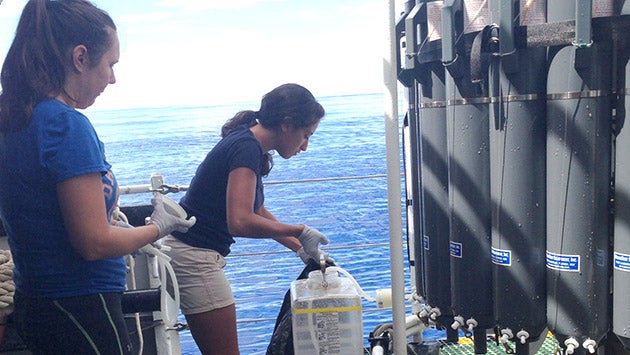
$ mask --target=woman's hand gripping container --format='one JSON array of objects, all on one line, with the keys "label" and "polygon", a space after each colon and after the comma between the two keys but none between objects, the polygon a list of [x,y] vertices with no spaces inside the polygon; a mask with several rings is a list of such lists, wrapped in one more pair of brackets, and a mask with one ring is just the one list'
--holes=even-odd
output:
[{"label": "woman's hand gripping container", "polygon": [[355,354],[359,355],[364,354],[363,339],[362,306],[361,299],[353,283],[348,278],[341,278],[337,271],[323,273],[319,270],[310,272],[307,279],[296,280],[291,283],[291,296],[293,339],[295,354],[300,355],[342,354],[347,355]]}]

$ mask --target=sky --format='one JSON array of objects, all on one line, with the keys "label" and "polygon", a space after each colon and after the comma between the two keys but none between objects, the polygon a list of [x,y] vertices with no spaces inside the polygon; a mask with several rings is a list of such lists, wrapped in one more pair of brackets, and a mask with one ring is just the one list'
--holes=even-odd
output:
[{"label": "sky", "polygon": [[[91,108],[99,109],[176,106],[183,105],[211,105],[259,100],[262,95],[280,84],[294,82],[306,86],[316,97],[383,92],[383,59],[386,48],[387,1],[381,0],[96,0],[92,0],[95,4],[109,13],[116,23],[121,44],[120,62],[114,67],[117,83],[109,86]],[[3,61],[14,34],[18,19],[26,0],[0,0],[0,55]]]}]

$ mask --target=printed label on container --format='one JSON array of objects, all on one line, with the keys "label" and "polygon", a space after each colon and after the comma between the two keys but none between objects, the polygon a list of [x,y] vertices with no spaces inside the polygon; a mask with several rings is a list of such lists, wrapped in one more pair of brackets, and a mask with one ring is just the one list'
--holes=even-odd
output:
[{"label": "printed label on container", "polygon": [[527,25],[542,24],[546,22],[547,0],[531,0],[527,1],[520,1],[520,25]]},{"label": "printed label on container", "polygon": [[443,5],[443,1],[435,1],[427,3],[427,17],[428,21],[427,28],[428,33],[427,37],[429,42],[439,40],[442,38],[442,28],[441,12]]},{"label": "printed label on container", "polygon": [[596,0],[592,2],[592,18],[603,17],[608,17],[613,16],[614,12],[614,0]]},{"label": "printed label on container", "polygon": [[430,250],[429,236],[425,235],[424,234],[423,241],[423,248],[426,250]]},{"label": "printed label on container", "polygon": [[627,272],[630,272],[630,254],[626,254],[618,252],[614,252],[614,269]]},{"label": "printed label on container", "polygon": [[548,252],[550,251],[546,251],[546,265],[548,268],[561,271],[578,272],[580,271],[580,255],[570,255]]},{"label": "printed label on container", "polygon": [[493,263],[499,265],[507,266],[511,266],[511,250],[505,250],[492,247],[491,250],[491,258]]},{"label": "printed label on container", "polygon": [[319,350],[319,354],[341,354],[340,324],[339,315],[338,313],[317,313],[315,318],[316,322],[316,334]]},{"label": "printed label on container", "polygon": [[463,251],[462,244],[457,242],[452,242],[451,240],[450,245],[450,255],[455,257],[462,258],[463,255]]},{"label": "printed label on container", "polygon": [[464,10],[464,32],[466,34],[475,32],[480,31],[488,24],[490,23],[489,19],[489,15],[488,2],[484,0],[474,0],[470,1],[463,2]]}]

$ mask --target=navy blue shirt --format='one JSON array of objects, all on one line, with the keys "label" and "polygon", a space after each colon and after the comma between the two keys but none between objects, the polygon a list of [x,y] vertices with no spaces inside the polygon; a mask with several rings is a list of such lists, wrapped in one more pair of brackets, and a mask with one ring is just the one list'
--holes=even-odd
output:
[{"label": "navy blue shirt", "polygon": [[231,244],[235,242],[227,227],[226,206],[226,197],[228,178],[231,171],[238,168],[245,167],[254,171],[257,177],[255,202],[252,206],[253,213],[257,213],[263,204],[264,196],[261,172],[261,168],[266,162],[262,148],[246,124],[232,129],[208,154],[197,170],[184,197],[180,200],[180,205],[185,209],[189,216],[196,216],[197,222],[187,233],[173,232],[173,236],[192,246],[214,250],[226,257],[229,253]]}]

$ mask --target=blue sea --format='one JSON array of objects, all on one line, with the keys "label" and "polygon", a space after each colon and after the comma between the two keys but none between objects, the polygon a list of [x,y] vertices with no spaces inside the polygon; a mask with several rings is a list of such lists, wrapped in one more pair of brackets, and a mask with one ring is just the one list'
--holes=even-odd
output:
[{"label": "blue sea", "polygon": [[[319,230],[331,240],[326,248],[338,265],[349,272],[367,294],[373,297],[377,289],[390,289],[389,233],[387,200],[384,95],[380,93],[317,98],[327,111],[306,151],[286,161],[276,154],[273,169],[265,181],[265,206],[281,221],[292,224],[306,224]],[[221,105],[190,107],[146,108],[102,111],[90,110],[86,111],[106,147],[106,154],[120,185],[149,185],[151,173],[162,173],[165,184],[188,185],[198,165],[219,139],[222,124],[240,110],[249,109],[258,110],[259,101]],[[242,354],[265,354],[282,301],[291,283],[299,274],[304,266],[300,259],[273,240],[237,238],[225,271],[233,289],[236,301],[240,350]],[[369,333],[379,324],[392,322],[391,310],[377,310],[375,303],[364,300],[363,324],[366,344]],[[200,354],[189,332],[181,331],[182,354]],[[122,195],[121,205],[149,204],[150,195]],[[371,178],[334,180],[328,178],[366,176]],[[406,284],[409,291],[409,269],[405,265]],[[294,180],[325,179],[317,182],[294,182]],[[168,195],[178,201],[184,193]],[[402,234],[400,241],[406,248],[406,237]],[[288,180],[292,183],[275,183]]]}]

